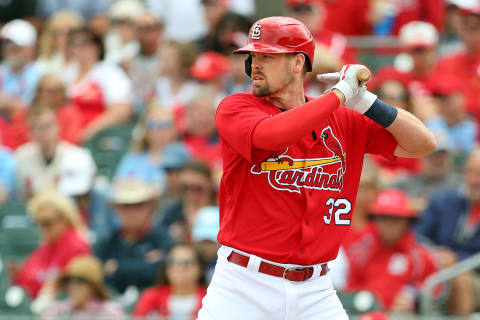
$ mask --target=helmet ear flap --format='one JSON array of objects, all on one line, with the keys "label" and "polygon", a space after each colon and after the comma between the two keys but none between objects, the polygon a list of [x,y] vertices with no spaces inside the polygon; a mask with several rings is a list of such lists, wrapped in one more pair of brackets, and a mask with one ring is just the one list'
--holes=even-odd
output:
[{"label": "helmet ear flap", "polygon": [[252,58],[250,54],[249,54],[247,58],[245,60],[245,71],[248,76],[251,77],[252,68],[251,64],[252,66]]}]

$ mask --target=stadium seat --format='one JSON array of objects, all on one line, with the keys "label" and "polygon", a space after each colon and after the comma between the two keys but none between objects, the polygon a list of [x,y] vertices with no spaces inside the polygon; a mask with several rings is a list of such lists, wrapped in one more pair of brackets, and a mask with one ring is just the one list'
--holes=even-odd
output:
[{"label": "stadium seat", "polygon": [[134,125],[133,123],[126,124],[106,129],[100,132],[84,144],[84,147],[90,150],[97,166],[98,174],[105,176],[110,179],[114,176],[115,169],[124,153],[129,149]]}]

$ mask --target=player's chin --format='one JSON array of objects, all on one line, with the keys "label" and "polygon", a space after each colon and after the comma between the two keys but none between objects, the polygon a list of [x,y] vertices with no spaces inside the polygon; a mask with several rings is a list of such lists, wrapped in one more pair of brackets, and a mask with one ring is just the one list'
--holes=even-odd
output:
[{"label": "player's chin", "polygon": [[270,95],[271,91],[270,91],[269,87],[264,86],[258,87],[254,86],[253,89],[253,94],[258,97],[264,97]]}]

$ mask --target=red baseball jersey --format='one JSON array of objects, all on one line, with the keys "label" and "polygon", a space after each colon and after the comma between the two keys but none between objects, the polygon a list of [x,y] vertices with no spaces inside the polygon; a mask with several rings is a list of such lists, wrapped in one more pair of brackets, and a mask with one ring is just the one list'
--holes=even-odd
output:
[{"label": "red baseball jersey", "polygon": [[252,134],[256,125],[266,118],[283,112],[264,98],[248,94],[234,94],[224,99],[217,108],[216,121],[222,147],[223,171],[219,194],[220,216],[220,231],[218,237],[219,243],[280,263],[308,265],[330,261],[336,257],[343,237],[350,224],[365,153],[382,154],[393,159],[397,142],[389,132],[368,118],[353,110],[341,106],[335,111],[309,135],[282,150],[273,152],[252,147]]}]

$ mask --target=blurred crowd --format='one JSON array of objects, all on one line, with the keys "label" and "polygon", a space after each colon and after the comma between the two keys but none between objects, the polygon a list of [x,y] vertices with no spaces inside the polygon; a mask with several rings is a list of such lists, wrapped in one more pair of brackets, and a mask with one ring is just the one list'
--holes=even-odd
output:
[{"label": "blurred crowd", "polygon": [[[2,259],[10,286],[20,287],[30,299],[30,311],[47,319],[67,317],[112,317],[118,320],[127,315],[163,319],[194,319],[215,267],[219,224],[218,187],[222,171],[221,151],[215,125],[216,106],[226,95],[250,91],[250,81],[244,70],[244,57],[231,51],[247,43],[249,28],[266,2],[249,0],[93,0],[71,1],[49,0],[0,1],[0,203],[6,206],[14,202],[25,206],[29,218],[37,226],[41,241],[26,259]],[[367,86],[385,102],[412,112],[433,131],[438,142],[435,152],[421,159],[366,157],[352,223],[338,258],[330,264],[332,281],[340,294],[371,291],[381,311],[419,313],[419,296],[428,277],[480,252],[480,157],[478,123],[480,115],[480,0],[277,0],[283,15],[294,17],[307,25],[316,39],[315,63],[305,82],[306,94],[315,97],[324,92],[314,75],[339,70],[345,63],[364,62],[365,51],[374,58],[374,76]],[[465,272],[432,289],[431,297],[443,314],[470,315],[480,308],[480,274],[474,270]],[[92,142],[104,133],[130,126],[128,149],[108,167],[110,175],[100,173],[101,150],[93,150]],[[5,213],[0,213],[0,235],[8,228]],[[363,39],[365,46],[352,45],[352,39]],[[365,45],[372,39],[377,39],[374,46]],[[389,63],[376,63],[387,58]]]}]

